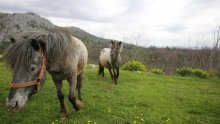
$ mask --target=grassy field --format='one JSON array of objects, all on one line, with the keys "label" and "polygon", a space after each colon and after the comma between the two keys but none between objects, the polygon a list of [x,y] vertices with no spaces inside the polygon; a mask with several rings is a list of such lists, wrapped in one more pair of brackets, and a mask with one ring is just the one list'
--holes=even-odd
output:
[{"label": "grassy field", "polygon": [[[202,124],[220,124],[220,79],[215,78],[205,79],[201,79],[193,77],[166,76],[147,73],[129,72],[121,71],[118,85],[114,85],[110,78],[110,77],[106,70],[106,77],[102,79],[101,77],[97,76],[97,69],[87,67],[85,73],[83,91],[84,107],[78,112],[74,111],[71,105],[66,98],[66,103],[68,111],[68,116],[66,120],[59,120],[59,111],[60,109],[58,100],[56,96],[56,92],[55,87],[51,79],[50,75],[47,75],[47,80],[39,93],[31,97],[24,109],[17,113],[12,113],[8,112],[5,106],[5,100],[8,94],[8,85],[11,79],[10,72],[4,66],[0,61],[0,123],[5,124],[21,123],[28,124],[48,124],[65,123],[76,124],[86,124],[90,123],[95,124],[106,124],[104,123],[112,124],[116,123],[121,124],[125,123],[130,124],[136,123],[155,124],[165,123],[172,124],[195,124],[199,123]],[[68,83],[64,82],[65,97],[68,93]]]}]

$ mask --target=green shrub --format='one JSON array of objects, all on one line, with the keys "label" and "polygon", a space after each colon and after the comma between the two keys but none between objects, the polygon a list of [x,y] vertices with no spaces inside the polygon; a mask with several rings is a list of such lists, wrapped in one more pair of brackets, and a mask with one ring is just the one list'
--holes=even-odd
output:
[{"label": "green shrub", "polygon": [[183,66],[182,68],[176,69],[176,73],[182,76],[189,76],[194,74],[194,72],[192,68]]},{"label": "green shrub", "polygon": [[138,61],[132,60],[130,61],[129,61],[123,65],[121,69],[123,70],[130,71],[146,71],[145,65]]},{"label": "green shrub", "polygon": [[149,71],[156,74],[162,74],[160,75],[164,74],[164,71],[161,69],[157,68],[153,68]]},{"label": "green shrub", "polygon": [[177,69],[176,68],[176,73],[182,76],[193,76],[201,78],[206,78],[210,76],[208,72],[201,69],[193,69],[189,67],[185,67],[184,65],[184,67]]},{"label": "green shrub", "polygon": [[201,78],[205,78],[209,77],[209,73],[201,69],[195,69],[194,72],[194,76]]}]

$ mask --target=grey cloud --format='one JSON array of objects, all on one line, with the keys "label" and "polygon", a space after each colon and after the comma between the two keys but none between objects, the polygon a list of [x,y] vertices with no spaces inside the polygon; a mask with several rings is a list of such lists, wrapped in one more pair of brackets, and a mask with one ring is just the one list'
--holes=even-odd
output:
[{"label": "grey cloud", "polygon": [[192,2],[196,4],[203,4],[207,5],[208,4],[212,4],[213,2],[217,2],[219,0],[193,0]]},{"label": "grey cloud", "polygon": [[126,12],[126,13],[133,14],[137,13],[143,10],[143,8],[145,8],[149,7],[152,3],[152,1],[150,0],[139,0],[137,1],[133,0],[129,0],[124,4],[126,4],[128,8]]},{"label": "grey cloud", "polygon": [[3,11],[10,11],[19,12],[23,12],[27,11],[27,9],[21,6],[14,5],[10,5],[6,4],[0,2],[0,10]]},{"label": "grey cloud", "polygon": [[45,16],[51,16],[65,18],[71,19],[75,19],[91,21],[96,21],[101,22],[99,21],[106,22],[111,21],[113,17],[109,17],[97,15],[96,12],[97,10],[92,6],[92,1],[88,0],[75,1],[67,0],[49,2],[45,2],[45,0],[35,0],[35,1],[23,3],[21,4],[11,4],[5,3],[0,1],[0,10],[12,11],[17,12],[32,12]]},{"label": "grey cloud", "polygon": [[184,28],[185,29],[184,25],[180,24],[182,25],[178,24],[180,25],[174,24],[171,25],[164,29],[170,32],[177,33],[183,32]]},{"label": "grey cloud", "polygon": [[187,10],[185,14],[186,15],[188,16],[186,17],[190,17],[195,16],[201,14],[211,8],[219,8],[220,1],[218,0],[192,0],[194,1],[190,1],[190,3],[185,7],[187,7],[186,10]]}]

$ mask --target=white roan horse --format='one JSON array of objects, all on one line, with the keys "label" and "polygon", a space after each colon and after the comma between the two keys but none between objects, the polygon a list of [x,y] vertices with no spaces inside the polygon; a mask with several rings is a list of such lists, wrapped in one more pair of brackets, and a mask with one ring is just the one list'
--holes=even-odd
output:
[{"label": "white roan horse", "polygon": [[117,80],[119,76],[119,69],[121,60],[120,53],[121,52],[122,52],[123,47],[122,42],[115,41],[111,40],[111,47],[109,48],[105,48],[101,50],[99,58],[99,69],[98,74],[100,75],[101,73],[103,78],[104,76],[104,67],[105,67],[109,70],[111,77],[113,80],[115,84],[117,84]]}]

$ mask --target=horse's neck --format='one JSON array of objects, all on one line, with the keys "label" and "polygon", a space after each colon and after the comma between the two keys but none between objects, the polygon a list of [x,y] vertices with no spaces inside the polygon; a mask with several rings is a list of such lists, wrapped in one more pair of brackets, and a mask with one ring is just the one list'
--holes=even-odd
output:
[{"label": "horse's neck", "polygon": [[113,64],[120,63],[121,62],[121,58],[120,53],[119,53],[116,58],[117,59],[112,59],[110,56],[110,63]]}]

